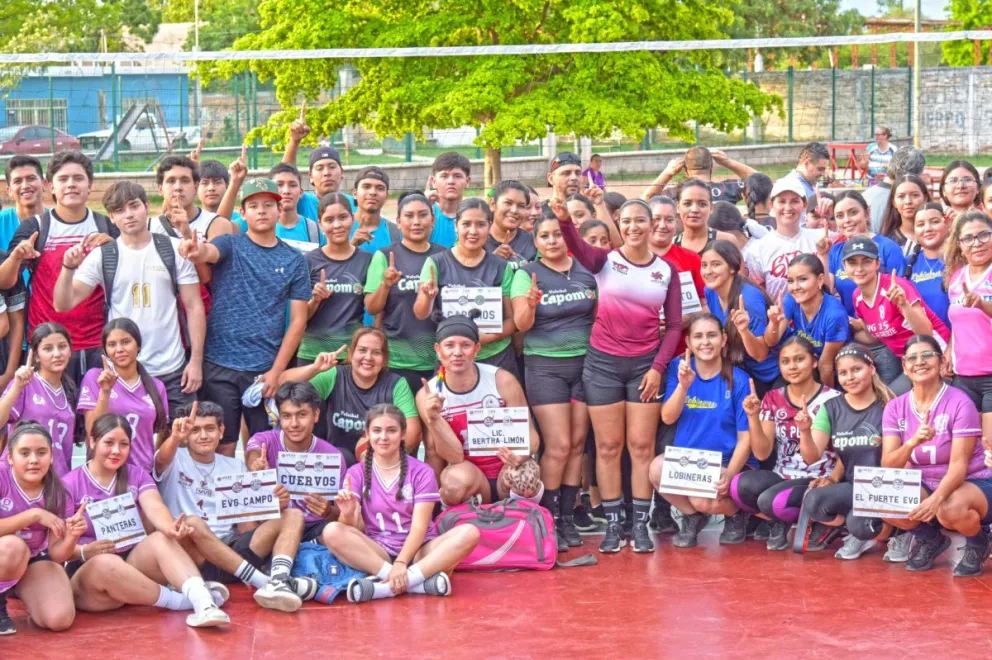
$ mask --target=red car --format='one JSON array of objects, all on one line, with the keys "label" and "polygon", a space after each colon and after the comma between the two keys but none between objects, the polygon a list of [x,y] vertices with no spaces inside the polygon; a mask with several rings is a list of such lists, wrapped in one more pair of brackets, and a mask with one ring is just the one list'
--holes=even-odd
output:
[{"label": "red car", "polygon": [[0,155],[31,154],[39,154],[52,153],[52,135],[53,129],[55,134],[55,151],[80,148],[80,141],[75,137],[65,132],[42,125],[25,125],[0,128]]}]

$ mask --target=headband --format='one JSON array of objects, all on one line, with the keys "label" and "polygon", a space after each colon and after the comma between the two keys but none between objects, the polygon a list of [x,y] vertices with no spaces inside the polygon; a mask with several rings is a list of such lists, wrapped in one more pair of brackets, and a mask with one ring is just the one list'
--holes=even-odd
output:
[{"label": "headband", "polygon": [[438,324],[436,332],[436,341],[439,343],[445,339],[453,336],[464,337],[470,339],[475,343],[479,343],[480,333],[477,325],[470,317],[462,315],[454,315],[444,319]]},{"label": "headband", "polygon": [[842,348],[835,357],[835,363],[843,357],[854,357],[858,358],[872,366],[875,364],[873,359],[868,351],[859,345],[853,344]]}]

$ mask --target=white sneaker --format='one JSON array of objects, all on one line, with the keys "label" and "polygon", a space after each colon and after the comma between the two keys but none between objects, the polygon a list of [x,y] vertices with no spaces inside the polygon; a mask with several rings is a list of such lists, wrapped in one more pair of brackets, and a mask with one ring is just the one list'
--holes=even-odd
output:
[{"label": "white sneaker", "polygon": [[848,560],[854,560],[859,558],[867,551],[876,545],[876,541],[873,540],[865,541],[858,539],[852,535],[848,535],[845,539],[842,547],[836,552],[834,556],[839,559]]},{"label": "white sneaker", "polygon": [[217,607],[222,607],[230,598],[230,593],[228,587],[222,583],[209,581],[204,584],[210,592]]},{"label": "white sneaker", "polygon": [[199,612],[193,612],[186,617],[186,622],[188,626],[196,628],[216,627],[230,624],[230,619],[228,615],[216,607],[208,607]]},{"label": "white sneaker", "polygon": [[264,608],[286,612],[295,612],[302,607],[302,598],[296,594],[288,582],[280,579],[270,579],[262,588],[257,590],[253,596],[255,601]]},{"label": "white sneaker", "polygon": [[887,550],[883,557],[883,561],[894,563],[904,563],[909,560],[913,538],[913,535],[909,533],[904,533],[890,537],[888,541]]}]

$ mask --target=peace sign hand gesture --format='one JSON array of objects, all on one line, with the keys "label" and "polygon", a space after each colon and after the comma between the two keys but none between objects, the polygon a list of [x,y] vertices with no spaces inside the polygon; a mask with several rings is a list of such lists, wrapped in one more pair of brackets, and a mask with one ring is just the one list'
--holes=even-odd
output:
[{"label": "peace sign hand gesture", "polygon": [[347,350],[348,346],[346,343],[333,352],[323,352],[318,354],[314,361],[313,365],[318,371],[318,373],[323,373],[335,367],[340,359],[340,355]]},{"label": "peace sign hand gesture", "polygon": [[172,436],[182,445],[186,444],[196,422],[198,402],[194,401],[191,408],[190,413],[188,417],[179,417],[173,421],[172,430]]},{"label": "peace sign hand gesture", "polygon": [[989,313],[988,309],[982,296],[979,294],[969,290],[966,279],[965,277],[962,281],[962,287],[964,295],[962,302],[963,306],[967,307],[980,309],[988,315]]}]

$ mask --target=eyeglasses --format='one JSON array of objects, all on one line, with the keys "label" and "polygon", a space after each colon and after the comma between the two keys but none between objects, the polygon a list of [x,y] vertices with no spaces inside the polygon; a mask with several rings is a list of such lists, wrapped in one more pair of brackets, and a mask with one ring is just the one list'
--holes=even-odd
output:
[{"label": "eyeglasses", "polygon": [[968,176],[963,177],[951,177],[945,180],[945,185],[953,186],[959,183],[963,185],[969,185],[978,182],[975,178]]},{"label": "eyeglasses", "polygon": [[908,354],[904,356],[903,361],[910,364],[927,361],[933,358],[938,357],[938,353],[931,351],[925,351],[915,354]]},{"label": "eyeglasses", "polygon": [[962,246],[968,247],[972,247],[976,245],[989,243],[992,238],[992,231],[985,230],[973,235],[965,235],[960,237],[959,241]]}]

